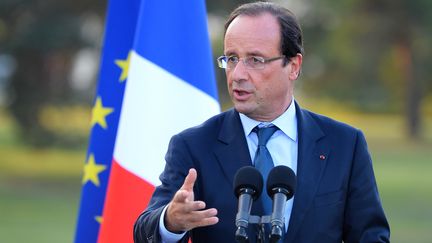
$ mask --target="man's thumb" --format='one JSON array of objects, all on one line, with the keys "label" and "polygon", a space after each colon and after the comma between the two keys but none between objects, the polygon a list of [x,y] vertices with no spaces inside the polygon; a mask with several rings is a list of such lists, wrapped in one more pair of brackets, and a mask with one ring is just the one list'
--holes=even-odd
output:
[{"label": "man's thumb", "polygon": [[195,169],[191,168],[189,171],[188,175],[187,175],[181,188],[181,189],[189,191],[192,191],[193,189],[193,187],[197,177],[197,173]]}]

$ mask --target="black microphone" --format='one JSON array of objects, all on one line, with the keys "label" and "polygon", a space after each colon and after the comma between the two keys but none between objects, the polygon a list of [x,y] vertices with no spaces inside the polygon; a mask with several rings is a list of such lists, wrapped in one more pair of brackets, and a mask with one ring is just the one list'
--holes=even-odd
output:
[{"label": "black microphone", "polygon": [[262,191],[263,185],[263,179],[261,174],[258,170],[251,166],[245,166],[238,170],[235,175],[233,187],[234,187],[234,192],[236,196],[239,199],[238,204],[238,211],[236,215],[236,219],[235,223],[237,228],[235,235],[235,239],[239,242],[248,242],[247,228],[248,226],[251,208],[252,206],[252,199],[255,200],[259,197]]},{"label": "black microphone", "polygon": [[292,169],[286,166],[275,166],[269,173],[266,187],[268,195],[272,198],[273,202],[273,211],[271,217],[271,225],[270,242],[277,242],[282,236],[285,229],[284,225],[285,223],[284,217],[285,211],[286,201],[292,198],[294,194],[296,186],[296,176]]}]

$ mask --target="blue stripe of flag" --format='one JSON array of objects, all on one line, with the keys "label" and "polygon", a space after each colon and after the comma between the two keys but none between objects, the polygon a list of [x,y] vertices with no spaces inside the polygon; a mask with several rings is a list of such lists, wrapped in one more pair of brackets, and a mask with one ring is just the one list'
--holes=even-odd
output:
[{"label": "blue stripe of flag", "polygon": [[193,0],[193,5],[186,1],[180,1],[160,0],[158,1],[144,1],[141,6],[141,12],[146,14],[140,16],[139,21],[138,30],[135,37],[134,48],[140,55],[211,96],[218,101],[215,77],[214,73],[213,62],[207,27],[206,9],[204,0]]}]

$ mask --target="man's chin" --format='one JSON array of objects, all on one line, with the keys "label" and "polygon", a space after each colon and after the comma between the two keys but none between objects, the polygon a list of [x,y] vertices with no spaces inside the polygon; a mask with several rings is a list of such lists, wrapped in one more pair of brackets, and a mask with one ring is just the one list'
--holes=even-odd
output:
[{"label": "man's chin", "polygon": [[252,107],[251,107],[246,104],[239,103],[235,102],[237,103],[234,103],[234,107],[237,112],[247,115],[251,113],[253,111]]}]

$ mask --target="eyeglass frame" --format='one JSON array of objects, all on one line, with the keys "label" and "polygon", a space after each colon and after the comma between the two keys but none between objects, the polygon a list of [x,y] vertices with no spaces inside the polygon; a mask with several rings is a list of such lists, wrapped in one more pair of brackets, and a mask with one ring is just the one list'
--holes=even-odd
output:
[{"label": "eyeglass frame", "polygon": [[[218,66],[223,69],[230,69],[235,68],[240,61],[241,60],[247,69],[254,70],[260,70],[265,68],[265,64],[287,57],[284,55],[278,56],[276,57],[266,58],[259,56],[248,56],[241,58],[234,55],[229,56],[223,55],[217,58]],[[230,67],[227,60],[231,57],[237,57],[238,59],[234,66]],[[258,65],[262,65],[262,67],[252,67],[250,63],[249,62],[255,58],[259,61]],[[225,66],[223,62],[223,61],[225,61]],[[226,60],[222,60],[225,58]]]}]

